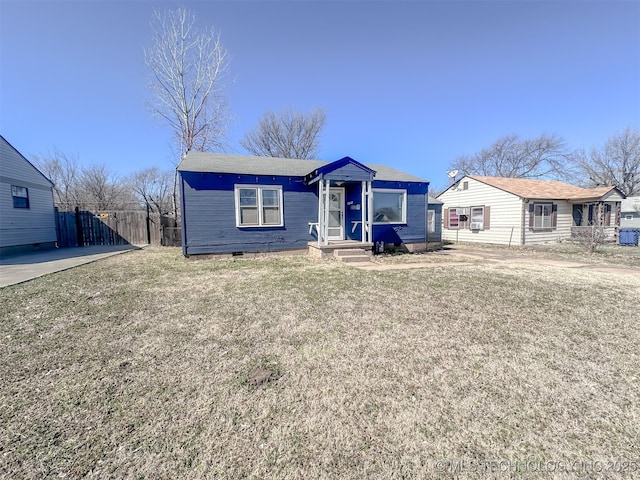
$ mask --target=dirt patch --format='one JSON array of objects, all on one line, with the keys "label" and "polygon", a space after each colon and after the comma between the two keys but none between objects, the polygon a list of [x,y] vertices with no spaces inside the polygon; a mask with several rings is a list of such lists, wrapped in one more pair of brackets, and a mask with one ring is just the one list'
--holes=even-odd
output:
[{"label": "dirt patch", "polygon": [[610,273],[616,275],[628,275],[640,277],[640,267],[626,266],[616,263],[606,264],[557,258],[543,252],[524,252],[510,253],[512,250],[493,248],[481,248],[475,249],[466,247],[452,248],[435,253],[425,254],[429,257],[418,255],[407,256],[402,262],[392,262],[385,258],[376,259],[370,263],[353,265],[368,270],[399,270],[419,268],[428,268],[448,266],[489,265],[519,264],[545,266],[551,266],[561,268],[579,269],[590,272]]}]

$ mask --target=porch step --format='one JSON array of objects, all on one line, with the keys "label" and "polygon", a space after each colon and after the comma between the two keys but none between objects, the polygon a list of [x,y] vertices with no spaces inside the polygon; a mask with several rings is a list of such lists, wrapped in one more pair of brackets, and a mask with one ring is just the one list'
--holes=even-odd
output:
[{"label": "porch step", "polygon": [[367,254],[364,249],[354,248],[352,249],[338,249],[334,251],[334,258],[339,261],[346,263],[365,262],[370,262],[370,255]]}]

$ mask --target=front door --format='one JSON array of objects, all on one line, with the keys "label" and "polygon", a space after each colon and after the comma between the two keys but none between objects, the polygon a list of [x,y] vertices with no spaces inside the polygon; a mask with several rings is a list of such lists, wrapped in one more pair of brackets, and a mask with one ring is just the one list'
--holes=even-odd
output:
[{"label": "front door", "polygon": [[330,188],[328,233],[328,240],[344,240],[344,216],[345,209],[344,192],[344,188],[335,188]]},{"label": "front door", "polygon": [[582,226],[583,211],[583,207],[582,204],[578,204],[580,205],[573,205],[573,209],[572,213],[573,219],[573,225],[576,226]]}]

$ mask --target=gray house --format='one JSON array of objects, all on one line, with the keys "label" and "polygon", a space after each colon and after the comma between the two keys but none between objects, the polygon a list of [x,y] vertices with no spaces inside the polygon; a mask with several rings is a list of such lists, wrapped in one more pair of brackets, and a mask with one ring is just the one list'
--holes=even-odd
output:
[{"label": "gray house", "polygon": [[635,228],[640,229],[640,196],[636,196],[634,197],[629,197],[621,201],[621,211],[620,228]]},{"label": "gray house", "polygon": [[55,212],[53,194],[53,183],[46,177],[6,140],[0,135],[0,255],[4,255],[37,249],[43,249],[54,248],[56,244]]}]

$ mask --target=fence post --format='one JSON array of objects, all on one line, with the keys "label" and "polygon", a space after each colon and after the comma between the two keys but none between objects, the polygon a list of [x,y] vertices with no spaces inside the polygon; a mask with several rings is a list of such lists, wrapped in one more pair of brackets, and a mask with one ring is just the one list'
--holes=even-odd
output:
[{"label": "fence post", "polygon": [[60,248],[62,242],[61,241],[61,236],[60,217],[59,210],[57,206],[54,206],[55,221],[56,229],[56,241],[57,239],[56,246],[58,248]]},{"label": "fence post", "polygon": [[79,208],[77,205],[75,208],[75,217],[76,229],[77,243],[79,247],[83,247],[84,245],[84,241],[83,228],[82,221]]},{"label": "fence post", "polygon": [[147,243],[149,245],[151,245],[151,241],[150,220],[150,211],[148,201],[146,204],[146,223]]}]

